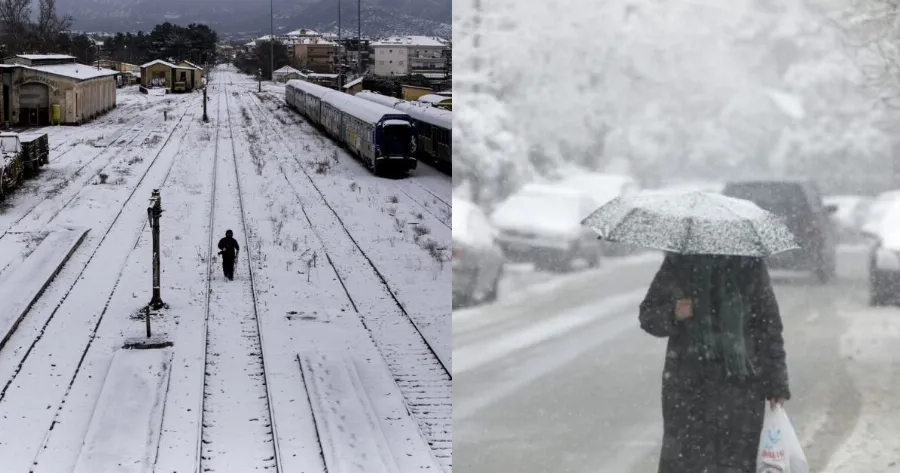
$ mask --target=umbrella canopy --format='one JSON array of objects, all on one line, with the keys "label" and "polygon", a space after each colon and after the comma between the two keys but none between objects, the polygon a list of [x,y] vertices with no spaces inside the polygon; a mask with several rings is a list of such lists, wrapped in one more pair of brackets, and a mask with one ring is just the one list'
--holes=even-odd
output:
[{"label": "umbrella canopy", "polygon": [[682,192],[646,191],[636,195],[619,197],[600,207],[583,220],[582,224],[588,226],[598,233],[602,239],[684,254],[709,254],[763,257],[799,247],[793,234],[778,217],[749,201],[706,192]]}]

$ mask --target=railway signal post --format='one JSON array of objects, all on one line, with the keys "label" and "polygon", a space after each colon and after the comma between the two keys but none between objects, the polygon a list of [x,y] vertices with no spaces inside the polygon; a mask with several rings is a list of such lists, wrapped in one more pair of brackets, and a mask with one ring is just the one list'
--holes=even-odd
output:
[{"label": "railway signal post", "polygon": [[204,122],[208,122],[207,108],[207,88],[205,85],[203,88],[203,120]]},{"label": "railway signal post", "polygon": [[[159,224],[162,211],[161,204],[161,198],[159,189],[155,189],[152,193],[149,205],[147,211],[152,234],[153,270],[152,276],[153,280],[153,291],[151,300],[148,308],[159,309],[164,306],[160,293],[160,237]],[[149,316],[148,318],[148,335],[149,333]]]}]

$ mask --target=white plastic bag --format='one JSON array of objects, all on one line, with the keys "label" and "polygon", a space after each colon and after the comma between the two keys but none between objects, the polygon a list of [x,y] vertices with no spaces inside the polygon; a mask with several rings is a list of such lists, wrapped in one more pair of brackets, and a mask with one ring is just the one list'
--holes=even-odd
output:
[{"label": "white plastic bag", "polygon": [[809,467],[800,442],[782,406],[777,406],[772,409],[767,402],[765,408],[765,416],[760,441],[756,473],[809,473]]}]

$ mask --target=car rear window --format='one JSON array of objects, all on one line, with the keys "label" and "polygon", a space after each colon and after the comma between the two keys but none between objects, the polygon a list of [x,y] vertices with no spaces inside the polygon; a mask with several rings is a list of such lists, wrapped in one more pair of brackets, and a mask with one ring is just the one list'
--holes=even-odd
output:
[{"label": "car rear window", "polygon": [[808,218],[811,212],[809,204],[801,185],[792,183],[732,183],[726,185],[723,195],[752,201],[762,208],[778,215],[785,217],[789,220],[802,219]]}]

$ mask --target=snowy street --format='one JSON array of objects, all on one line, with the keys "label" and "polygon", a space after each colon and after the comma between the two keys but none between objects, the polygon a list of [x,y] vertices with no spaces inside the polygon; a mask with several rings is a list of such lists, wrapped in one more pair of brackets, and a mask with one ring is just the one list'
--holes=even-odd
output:
[{"label": "snowy street", "polygon": [[[666,341],[650,336],[639,329],[637,309],[662,258],[653,255],[628,257],[599,269],[531,282],[522,274],[502,285],[500,300],[495,304],[453,312],[456,367],[455,430],[457,441],[457,467],[468,472],[586,472],[607,471],[646,473],[656,472],[662,429],[660,405],[662,368]],[[812,472],[895,472],[900,459],[894,417],[899,404],[894,388],[900,375],[896,347],[900,340],[900,310],[893,308],[869,308],[865,251],[856,246],[839,248],[838,279],[827,285],[819,285],[802,274],[772,273],[783,319],[792,397],[785,407],[800,437]]]},{"label": "snowy street", "polygon": [[[75,246],[54,279],[0,342],[0,464],[3,471],[65,472],[102,471],[103,465],[119,465],[120,471],[161,472],[217,471],[360,472],[452,471],[452,400],[450,222],[451,178],[423,163],[406,178],[379,178],[283,104],[283,88],[267,84],[260,95],[253,79],[224,66],[209,74],[208,124],[203,122],[202,94],[147,96],[133,88],[119,89],[118,108],[82,127],[49,128],[50,164],[4,202],[0,222],[0,282],[29,280],[15,271],[33,266],[44,239]],[[168,307],[150,314],[154,337],[173,344],[164,349],[122,351],[122,346],[145,335],[144,309],[151,296],[151,236],[146,203],[154,188],[161,191],[161,293]],[[229,228],[240,245],[233,282],[224,278],[216,244]]]}]

